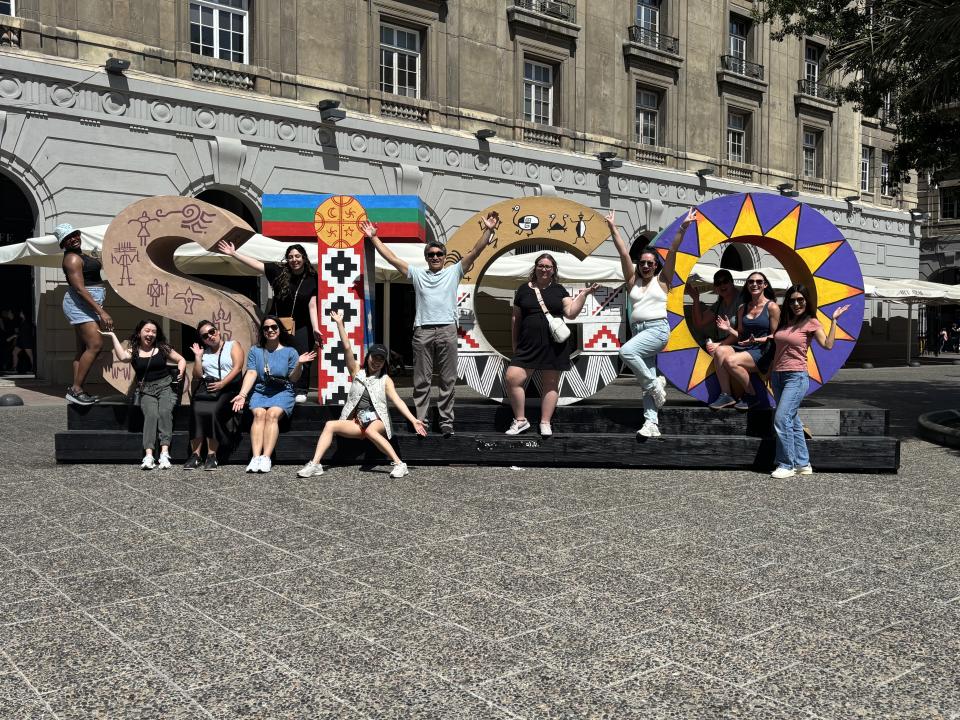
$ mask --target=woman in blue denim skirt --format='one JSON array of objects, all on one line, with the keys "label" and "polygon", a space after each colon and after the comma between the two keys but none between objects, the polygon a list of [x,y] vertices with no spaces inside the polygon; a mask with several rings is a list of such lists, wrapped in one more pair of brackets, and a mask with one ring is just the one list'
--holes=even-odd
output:
[{"label": "woman in blue denim skirt", "polygon": [[688,226],[696,220],[696,209],[691,208],[684,218],[661,267],[658,252],[652,247],[644,249],[634,267],[628,249],[616,225],[614,211],[610,212],[605,218],[621,260],[624,280],[631,302],[631,325],[634,336],[620,348],[620,356],[634,373],[643,391],[644,424],[638,431],[638,436],[648,438],[661,436],[658,426],[658,410],[665,402],[666,379],[656,373],[656,357],[668,341],[670,330],[667,318],[666,301],[674,273],[676,254]]}]

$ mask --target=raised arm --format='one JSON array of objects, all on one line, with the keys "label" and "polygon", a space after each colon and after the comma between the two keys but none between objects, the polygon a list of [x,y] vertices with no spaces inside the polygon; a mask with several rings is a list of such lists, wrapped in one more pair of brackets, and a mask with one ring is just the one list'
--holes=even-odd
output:
[{"label": "raised arm", "polygon": [[676,254],[685,234],[686,230],[697,218],[697,212],[695,208],[690,208],[683,220],[671,244],[670,248],[658,277],[659,282],[665,291],[669,293],[671,286],[673,277],[675,270]]},{"label": "raised arm", "polygon": [[427,432],[422,421],[418,419],[411,413],[406,405],[396,391],[392,378],[386,376],[384,385],[385,393],[390,401],[414,428],[418,435],[426,436]]},{"label": "raised arm", "polygon": [[604,218],[607,224],[616,249],[620,257],[621,266],[624,280],[628,291],[633,288],[636,278],[636,274],[634,265],[630,257],[628,248],[620,233],[615,220],[615,211],[611,210]]},{"label": "raised arm", "polygon": [[836,328],[836,322],[837,318],[849,309],[850,305],[844,305],[834,310],[831,321],[828,333],[825,334],[822,327],[817,329],[815,335],[816,340],[823,348],[828,350],[832,348],[835,342]]},{"label": "raised arm", "polygon": [[463,256],[460,261],[464,271],[465,272],[469,271],[477,257],[482,251],[486,245],[492,242],[496,228],[499,222],[499,216],[497,212],[490,212],[483,221],[484,229],[480,237],[474,247]]},{"label": "raised arm", "polygon": [[236,251],[234,244],[224,240],[220,240],[217,245],[217,251],[225,255],[232,257],[261,274],[265,273],[264,263],[254,258],[249,257]]},{"label": "raised arm", "polygon": [[355,355],[344,324],[342,315],[339,311],[330,310],[330,316],[336,323],[339,335],[344,348],[345,359],[350,376],[354,376],[358,373],[359,367]]},{"label": "raised arm", "polygon": [[108,331],[101,331],[101,335],[111,338],[113,345],[114,356],[121,362],[131,362],[133,356],[131,351],[124,347],[113,330]]},{"label": "raised arm", "polygon": [[378,253],[403,275],[407,275],[409,266],[408,263],[396,255],[390,248],[386,246],[378,236],[376,226],[368,221],[364,221],[361,228],[365,235],[373,244]]},{"label": "raised arm", "polygon": [[588,295],[592,294],[600,287],[596,282],[579,292],[575,298],[567,297],[563,298],[563,311],[566,318],[572,320],[576,318],[580,313]]}]

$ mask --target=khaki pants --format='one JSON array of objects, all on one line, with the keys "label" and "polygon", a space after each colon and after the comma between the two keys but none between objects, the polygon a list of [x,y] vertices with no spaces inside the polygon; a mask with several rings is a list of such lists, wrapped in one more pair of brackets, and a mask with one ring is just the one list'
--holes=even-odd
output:
[{"label": "khaki pants", "polygon": [[458,341],[456,324],[434,326],[415,327],[412,344],[414,357],[413,394],[416,416],[420,419],[426,421],[428,416],[430,393],[433,372],[437,372],[439,379],[437,404],[440,418],[441,432],[453,431],[455,387],[457,375],[457,349]]}]

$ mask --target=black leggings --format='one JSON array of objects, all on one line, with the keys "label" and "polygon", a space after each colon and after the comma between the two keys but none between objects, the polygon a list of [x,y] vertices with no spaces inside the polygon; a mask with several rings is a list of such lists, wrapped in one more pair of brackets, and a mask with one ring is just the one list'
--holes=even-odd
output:
[{"label": "black leggings", "polygon": [[205,438],[212,437],[220,444],[228,444],[231,438],[225,427],[225,422],[232,412],[230,404],[240,388],[231,386],[220,393],[219,397],[215,400],[193,400],[190,427],[191,437],[195,440],[203,441]]}]

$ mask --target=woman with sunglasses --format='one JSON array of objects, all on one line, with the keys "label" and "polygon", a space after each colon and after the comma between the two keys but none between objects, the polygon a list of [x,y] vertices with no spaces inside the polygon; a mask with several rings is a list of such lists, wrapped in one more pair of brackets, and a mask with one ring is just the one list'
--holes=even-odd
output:
[{"label": "woman with sunglasses", "polygon": [[[741,292],[741,302],[735,326],[725,315],[717,318],[717,327],[728,335],[721,343],[707,342],[706,351],[713,356],[721,393],[708,407],[715,409],[720,409],[732,406],[739,410],[746,411],[758,401],[750,379],[750,373],[766,374],[773,359],[774,349],[772,337],[780,322],[780,309],[775,300],[775,295],[765,275],[760,272],[752,272],[748,277]],[[736,400],[732,395],[731,378],[735,378],[744,389],[740,399]]]},{"label": "woman with sunglasses", "polygon": [[275,315],[267,315],[261,323],[258,345],[250,350],[247,357],[246,370],[240,391],[232,401],[233,412],[241,412],[249,397],[249,406],[253,414],[251,429],[251,446],[253,456],[245,472],[270,472],[272,465],[271,457],[278,439],[280,418],[291,414],[295,404],[294,384],[302,373],[304,364],[316,359],[316,350],[300,354],[292,347],[293,339]]},{"label": "woman with sunglasses", "polygon": [[[218,468],[217,453],[220,444],[230,442],[233,438],[226,428],[227,417],[231,411],[231,401],[239,389],[244,357],[243,349],[239,342],[224,339],[216,326],[208,320],[203,320],[197,326],[197,331],[203,344],[193,343],[191,349],[194,353],[193,376],[199,383],[192,396],[191,433],[191,454],[184,466],[185,471],[202,468],[209,471]],[[206,461],[201,460],[201,452],[205,439],[207,448]]]},{"label": "woman with sunglasses", "polygon": [[402,462],[390,442],[392,427],[387,401],[388,399],[413,426],[418,435],[426,436],[425,424],[412,414],[397,393],[392,379],[389,375],[388,349],[380,343],[369,346],[362,369],[356,359],[340,312],[331,311],[330,316],[336,324],[343,347],[348,371],[353,379],[339,419],[326,422],[317,444],[314,456],[297,474],[301,479],[323,475],[322,459],[332,443],[335,436],[356,439],[366,439],[391,459],[392,467],[390,478],[400,478],[408,474],[407,464]]},{"label": "woman with sunglasses", "polygon": [[786,291],[781,312],[782,322],[774,334],[775,352],[771,382],[777,405],[774,418],[774,429],[776,437],[776,467],[771,476],[778,479],[812,474],[802,423],[797,413],[809,387],[807,360],[808,350],[812,339],[828,350],[834,347],[837,319],[850,308],[847,304],[834,309],[828,333],[824,329],[815,316],[815,307],[808,288],[801,284],[794,284]]},{"label": "woman with sunglasses", "polygon": [[615,214],[612,210],[605,218],[621,260],[622,272],[631,303],[631,324],[634,336],[620,348],[620,356],[634,373],[643,392],[644,424],[637,432],[638,436],[646,438],[659,437],[658,410],[666,402],[665,378],[657,375],[656,356],[666,345],[670,333],[666,305],[675,269],[676,254],[686,230],[697,218],[697,209],[691,208],[682,221],[661,267],[658,270],[659,254],[652,246],[642,250],[635,267],[615,221]]},{"label": "woman with sunglasses", "polygon": [[[234,258],[258,273],[265,275],[273,291],[273,299],[270,312],[277,317],[291,336],[291,345],[301,354],[319,347],[321,335],[318,323],[317,306],[318,281],[317,272],[311,262],[303,245],[295,243],[286,248],[283,262],[262,262],[238,252],[232,243],[221,239],[217,246],[218,252]],[[309,364],[306,364],[296,383],[295,402],[301,403],[306,401],[309,389],[310,375]]]},{"label": "woman with sunglasses", "polygon": [[537,257],[529,276],[529,281],[517,288],[513,304],[512,327],[513,355],[504,377],[505,390],[513,411],[514,419],[506,434],[515,435],[530,429],[530,424],[525,415],[525,387],[535,372],[539,370],[542,383],[542,397],[539,430],[541,436],[548,437],[552,435],[552,416],[557,405],[560,373],[570,368],[570,341],[558,342],[553,340],[547,318],[548,313],[552,316],[573,319],[580,313],[588,295],[596,291],[598,284],[582,289],[574,299],[565,288],[557,282],[558,264],[550,254],[544,253]]}]

